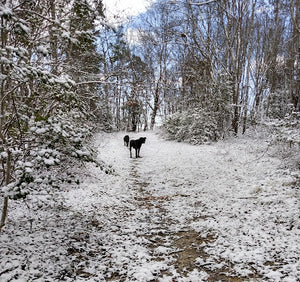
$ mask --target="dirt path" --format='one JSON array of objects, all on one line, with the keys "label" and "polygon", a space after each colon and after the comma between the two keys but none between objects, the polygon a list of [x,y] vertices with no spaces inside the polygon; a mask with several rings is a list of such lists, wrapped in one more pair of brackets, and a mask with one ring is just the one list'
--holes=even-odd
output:
[{"label": "dirt path", "polygon": [[[198,146],[167,141],[148,131],[146,144],[142,146],[140,159],[130,158],[128,148],[124,147],[122,134],[99,134],[95,140],[99,161],[104,161],[105,165],[103,170],[91,163],[79,169],[74,168],[79,184],[74,181],[56,190],[30,197],[25,201],[12,201],[10,205],[10,216],[4,233],[0,233],[0,281],[78,281],[175,282],[224,281],[254,281],[295,282],[300,275],[299,260],[300,255],[299,188],[290,171],[284,167],[280,160],[271,155],[267,140],[256,136],[229,140],[215,144]],[[145,133],[132,135],[131,139],[139,137]]]},{"label": "dirt path", "polygon": [[[205,264],[196,264],[197,258],[209,259],[209,255],[204,250],[204,246],[215,241],[215,233],[208,234],[204,237],[190,228],[189,224],[176,231],[176,226],[178,222],[168,216],[168,212],[164,206],[165,203],[170,203],[173,197],[187,197],[179,194],[168,196],[154,196],[146,189],[151,183],[144,182],[137,172],[138,168],[137,162],[135,162],[131,169],[132,173],[130,173],[132,185],[132,189],[137,192],[135,197],[137,209],[148,209],[150,215],[146,220],[150,226],[156,226],[145,232],[143,236],[147,241],[146,245],[150,252],[152,261],[160,261],[164,262],[176,272],[179,277],[187,277],[189,273],[197,270],[200,275],[197,279],[202,279],[206,281],[243,281],[243,277],[233,276],[234,272],[232,268],[222,268],[215,271],[210,271]],[[152,281],[158,281],[166,276],[173,277],[172,272],[163,269],[156,273],[157,278]]]},{"label": "dirt path", "polygon": [[[140,159],[129,159],[129,151],[120,145],[121,135],[116,136],[109,141],[110,146],[114,151],[100,152],[100,158],[112,163],[122,179],[122,185],[131,196],[127,199],[131,207],[131,213],[121,220],[130,230],[131,238],[130,242],[131,250],[141,247],[142,259],[125,255],[128,266],[126,274],[122,275],[118,269],[112,276],[112,280],[131,281],[132,277],[140,281],[171,281],[171,279],[186,281],[244,281],[248,279],[260,279],[269,273],[279,277],[286,277],[288,272],[280,271],[278,265],[282,265],[282,258],[275,254],[281,251],[285,244],[277,245],[271,243],[279,240],[286,235],[291,223],[296,217],[296,194],[291,195],[292,188],[287,185],[293,180],[279,172],[280,161],[268,156],[260,157],[265,154],[266,144],[257,145],[256,141],[242,140],[238,142],[199,146],[162,141],[158,136],[148,133],[146,144],[142,146]],[[276,224],[276,212],[288,211],[288,203],[293,203],[294,211],[285,219],[286,230],[275,233],[272,230]],[[294,242],[296,230],[288,235]],[[296,261],[295,252],[288,260]],[[115,260],[123,260],[120,256]]]}]

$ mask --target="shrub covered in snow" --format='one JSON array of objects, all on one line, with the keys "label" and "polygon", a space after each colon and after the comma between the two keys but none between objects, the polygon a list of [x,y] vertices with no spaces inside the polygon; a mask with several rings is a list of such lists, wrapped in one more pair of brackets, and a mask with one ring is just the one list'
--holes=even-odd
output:
[{"label": "shrub covered in snow", "polygon": [[[273,146],[273,154],[279,155],[283,161],[284,165],[289,167],[296,171],[300,172],[300,121],[300,112],[293,112],[290,114],[286,115],[284,119],[270,119],[262,121],[262,125],[266,127],[270,133],[271,139],[271,143]],[[300,173],[299,175],[299,182],[300,180]]]},{"label": "shrub covered in snow", "polygon": [[[57,188],[62,181],[68,181],[80,182],[69,175],[67,168],[72,159],[87,161],[94,161],[92,148],[87,147],[87,140],[92,134],[92,127],[88,125],[88,122],[83,123],[84,116],[78,112],[73,111],[69,113],[58,112],[57,115],[44,119],[32,117],[28,122],[28,129],[23,133],[24,149],[14,151],[13,174],[14,181],[2,189],[8,195],[13,199],[24,198],[33,191],[40,191],[51,187]],[[4,150],[0,155],[1,162],[6,162],[7,154]]]},{"label": "shrub covered in snow", "polygon": [[192,144],[201,144],[213,141],[217,141],[221,137],[223,136],[223,132],[219,128],[217,115],[213,113],[209,113],[201,109],[198,108],[194,109],[189,109],[185,111],[178,112],[172,115],[165,121],[163,125],[163,129],[166,134],[168,139],[176,140],[180,142],[182,141],[191,143]]}]

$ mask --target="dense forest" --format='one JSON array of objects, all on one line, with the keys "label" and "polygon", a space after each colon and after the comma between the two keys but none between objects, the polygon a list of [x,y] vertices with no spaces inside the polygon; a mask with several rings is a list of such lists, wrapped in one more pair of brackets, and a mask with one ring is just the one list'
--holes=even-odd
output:
[{"label": "dense forest", "polygon": [[4,201],[0,227],[4,226],[9,198],[24,198],[29,193],[55,184],[48,171],[74,159],[91,160],[94,152],[85,145],[95,130],[116,131],[131,131],[152,130],[156,124],[161,124],[168,138],[198,144],[213,141],[246,132],[248,128],[268,120],[292,126],[299,121],[300,101],[300,50],[300,3],[296,0],[232,0],[202,1],[194,0],[156,1],[147,12],[121,25],[110,24],[105,20],[103,2],[99,0],[1,0],[0,11],[1,22],[0,95],[0,173],[1,191]]}]

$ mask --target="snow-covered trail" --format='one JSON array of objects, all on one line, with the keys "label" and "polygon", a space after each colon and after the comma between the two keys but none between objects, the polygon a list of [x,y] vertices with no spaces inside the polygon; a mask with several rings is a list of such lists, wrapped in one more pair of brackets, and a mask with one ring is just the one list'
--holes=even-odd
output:
[{"label": "snow-covered trail", "polygon": [[[129,158],[129,151],[123,144],[123,133],[97,134],[94,142],[98,152],[98,159],[106,164],[102,170],[90,162],[77,173],[81,184],[69,183],[50,194],[34,195],[25,201],[10,201],[10,216],[4,233],[0,233],[0,281],[127,281],[151,282],[178,281],[276,281],[293,282],[300,278],[299,189],[294,178],[278,159],[269,155],[268,143],[261,135],[232,139],[214,144],[197,146],[163,140],[160,136],[152,132],[130,134],[133,139],[146,135],[147,141],[142,146],[139,159]],[[108,173],[113,168],[114,174]]]},{"label": "snow-covered trail", "polygon": [[102,264],[104,278],[119,281],[243,281],[247,279],[278,281],[295,281],[299,271],[299,230],[297,189],[293,186],[293,179],[283,171],[279,170],[280,161],[267,155],[264,140],[238,139],[211,145],[196,146],[162,140],[158,135],[150,132],[130,135],[133,140],[145,135],[148,139],[141,149],[141,159],[129,158],[129,151],[123,144],[123,133],[99,135],[96,141],[99,152],[99,158],[112,166],[116,172],[116,176],[103,177],[100,182],[86,183],[86,187],[68,194],[69,204],[82,211],[93,212],[97,220],[102,226],[103,254],[99,258],[99,268]]}]

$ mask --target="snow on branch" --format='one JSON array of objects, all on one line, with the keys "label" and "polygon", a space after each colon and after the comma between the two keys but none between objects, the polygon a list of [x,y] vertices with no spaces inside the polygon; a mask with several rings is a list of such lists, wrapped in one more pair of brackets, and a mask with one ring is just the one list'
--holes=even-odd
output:
[{"label": "snow on branch", "polygon": [[209,0],[211,1],[201,2],[199,3],[189,2],[190,5],[199,5],[197,6],[209,4],[213,2],[215,2],[215,0]]}]

